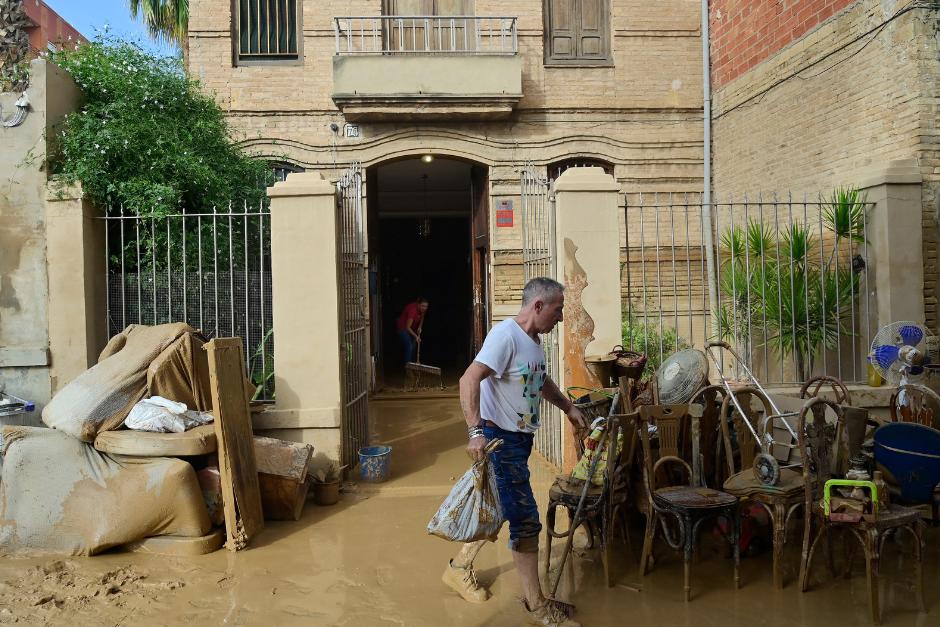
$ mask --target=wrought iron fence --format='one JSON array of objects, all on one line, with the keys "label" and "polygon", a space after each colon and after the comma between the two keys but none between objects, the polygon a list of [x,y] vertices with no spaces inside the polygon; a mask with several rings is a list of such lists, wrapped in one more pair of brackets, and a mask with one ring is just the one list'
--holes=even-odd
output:
[{"label": "wrought iron fence", "polygon": [[352,467],[358,460],[358,449],[369,445],[368,397],[370,377],[369,338],[366,243],[364,204],[364,177],[361,165],[357,161],[337,181],[336,205],[339,222],[338,260],[341,265],[342,278],[340,290],[342,323],[342,381],[343,397],[342,420],[342,463]]},{"label": "wrought iron fence", "polygon": [[[708,224],[701,194],[642,194],[624,196],[625,244],[621,260],[623,268],[624,343],[649,354],[653,368],[675,350],[690,347],[703,348],[707,341],[720,338],[732,344],[763,383],[798,383],[815,374],[828,374],[856,383],[866,378],[865,361],[877,316],[872,316],[874,281],[869,279],[869,217],[873,204],[857,198],[843,202],[777,196],[713,200]],[[713,249],[706,249],[705,228],[712,229]],[[709,302],[709,282],[717,287],[717,302]]]},{"label": "wrought iron fence", "polygon": [[346,16],[334,18],[334,26],[337,55],[400,54],[456,54],[515,55],[518,50],[518,43],[515,17],[435,16]]},{"label": "wrought iron fence", "polygon": [[107,276],[106,298],[108,338],[118,333],[131,323],[152,325],[173,322],[186,322],[209,337],[236,336],[243,339],[248,375],[255,387],[255,398],[269,401],[274,395],[270,251],[270,215],[266,206],[230,206],[209,212],[143,216],[123,211],[123,207],[111,207],[105,212]]},{"label": "wrought iron fence", "polygon": [[[550,181],[530,163],[521,171],[521,192],[522,208],[523,264],[524,282],[536,277],[556,278],[555,206],[553,198],[550,194]],[[541,426],[535,434],[535,446],[548,461],[560,467],[563,463],[563,440],[564,418],[558,408],[543,399],[540,409]],[[546,372],[555,382],[559,381],[560,362],[558,330],[556,326],[550,333],[542,335],[542,343],[546,358]]]}]

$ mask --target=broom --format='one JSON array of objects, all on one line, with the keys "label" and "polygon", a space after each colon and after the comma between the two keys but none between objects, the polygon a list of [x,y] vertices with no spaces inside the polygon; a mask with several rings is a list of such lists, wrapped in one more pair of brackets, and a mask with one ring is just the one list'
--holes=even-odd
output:
[{"label": "broom", "polygon": [[405,369],[413,378],[414,383],[412,389],[417,389],[421,374],[426,374],[438,377],[440,389],[444,389],[441,368],[420,363],[420,355],[421,345],[419,341],[417,348],[416,362],[409,362],[405,364]]}]

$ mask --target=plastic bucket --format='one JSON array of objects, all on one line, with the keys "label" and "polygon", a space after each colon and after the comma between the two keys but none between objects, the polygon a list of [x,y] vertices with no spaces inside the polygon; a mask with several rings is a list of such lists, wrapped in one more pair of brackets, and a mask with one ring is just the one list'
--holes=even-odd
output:
[{"label": "plastic bucket", "polygon": [[388,479],[390,472],[390,457],[392,448],[388,446],[371,446],[359,449],[360,479],[365,482],[382,482]]}]

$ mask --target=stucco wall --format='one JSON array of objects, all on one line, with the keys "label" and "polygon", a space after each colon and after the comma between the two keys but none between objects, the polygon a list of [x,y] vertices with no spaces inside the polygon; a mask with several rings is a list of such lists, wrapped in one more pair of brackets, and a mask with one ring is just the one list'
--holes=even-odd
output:
[{"label": "stucco wall", "polygon": [[[935,99],[940,73],[940,49],[936,35],[940,22],[937,10],[920,8],[904,12],[909,3],[893,0],[862,0],[848,6],[799,39],[714,91],[714,190],[720,195],[793,190],[799,196],[842,185],[856,185],[857,173],[867,167],[901,159],[916,158],[924,176],[923,211],[924,291],[927,323],[937,330],[937,240],[936,204],[940,185],[937,117]],[[725,51],[713,46],[712,53],[720,58]]]},{"label": "stucco wall", "polygon": [[[53,137],[64,115],[75,108],[80,98],[79,90],[67,73],[41,59],[31,62],[31,81],[27,93],[30,103],[29,113],[22,125],[11,128],[0,127],[0,230],[0,386],[10,393],[36,401],[38,410],[50,398],[48,312],[48,283],[46,267],[45,211],[47,138]],[[4,117],[9,117],[20,94],[3,93],[0,98]]]}]

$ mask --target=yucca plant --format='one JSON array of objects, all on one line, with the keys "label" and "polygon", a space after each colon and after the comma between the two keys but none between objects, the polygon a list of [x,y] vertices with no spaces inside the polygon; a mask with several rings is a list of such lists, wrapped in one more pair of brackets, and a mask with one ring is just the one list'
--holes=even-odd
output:
[{"label": "yucca plant", "polygon": [[865,195],[855,188],[837,188],[832,194],[823,211],[823,218],[826,228],[833,232],[837,239],[851,239],[857,242],[864,242],[864,208],[867,201]]},{"label": "yucca plant", "polygon": [[822,216],[826,228],[835,235],[835,244],[826,265],[830,267],[841,251],[841,241],[846,240],[860,243],[865,241],[864,232],[865,227],[864,216],[864,210],[866,203],[866,196],[854,188],[836,188],[824,208]]},{"label": "yucca plant", "polygon": [[855,333],[847,325],[854,299],[859,293],[859,277],[847,267],[832,266],[841,240],[864,241],[864,198],[856,189],[837,189],[823,211],[823,227],[835,236],[835,248],[825,265],[820,260],[822,241],[804,222],[793,222],[777,234],[752,220],[744,227],[736,226],[725,231],[719,239],[719,255],[721,262],[719,285],[721,303],[714,313],[720,337],[727,341],[734,341],[745,359],[750,362],[753,340],[747,331],[762,327],[763,343],[783,358],[792,356],[798,377],[805,380],[813,370],[814,361],[821,350],[836,347],[840,337]]}]

